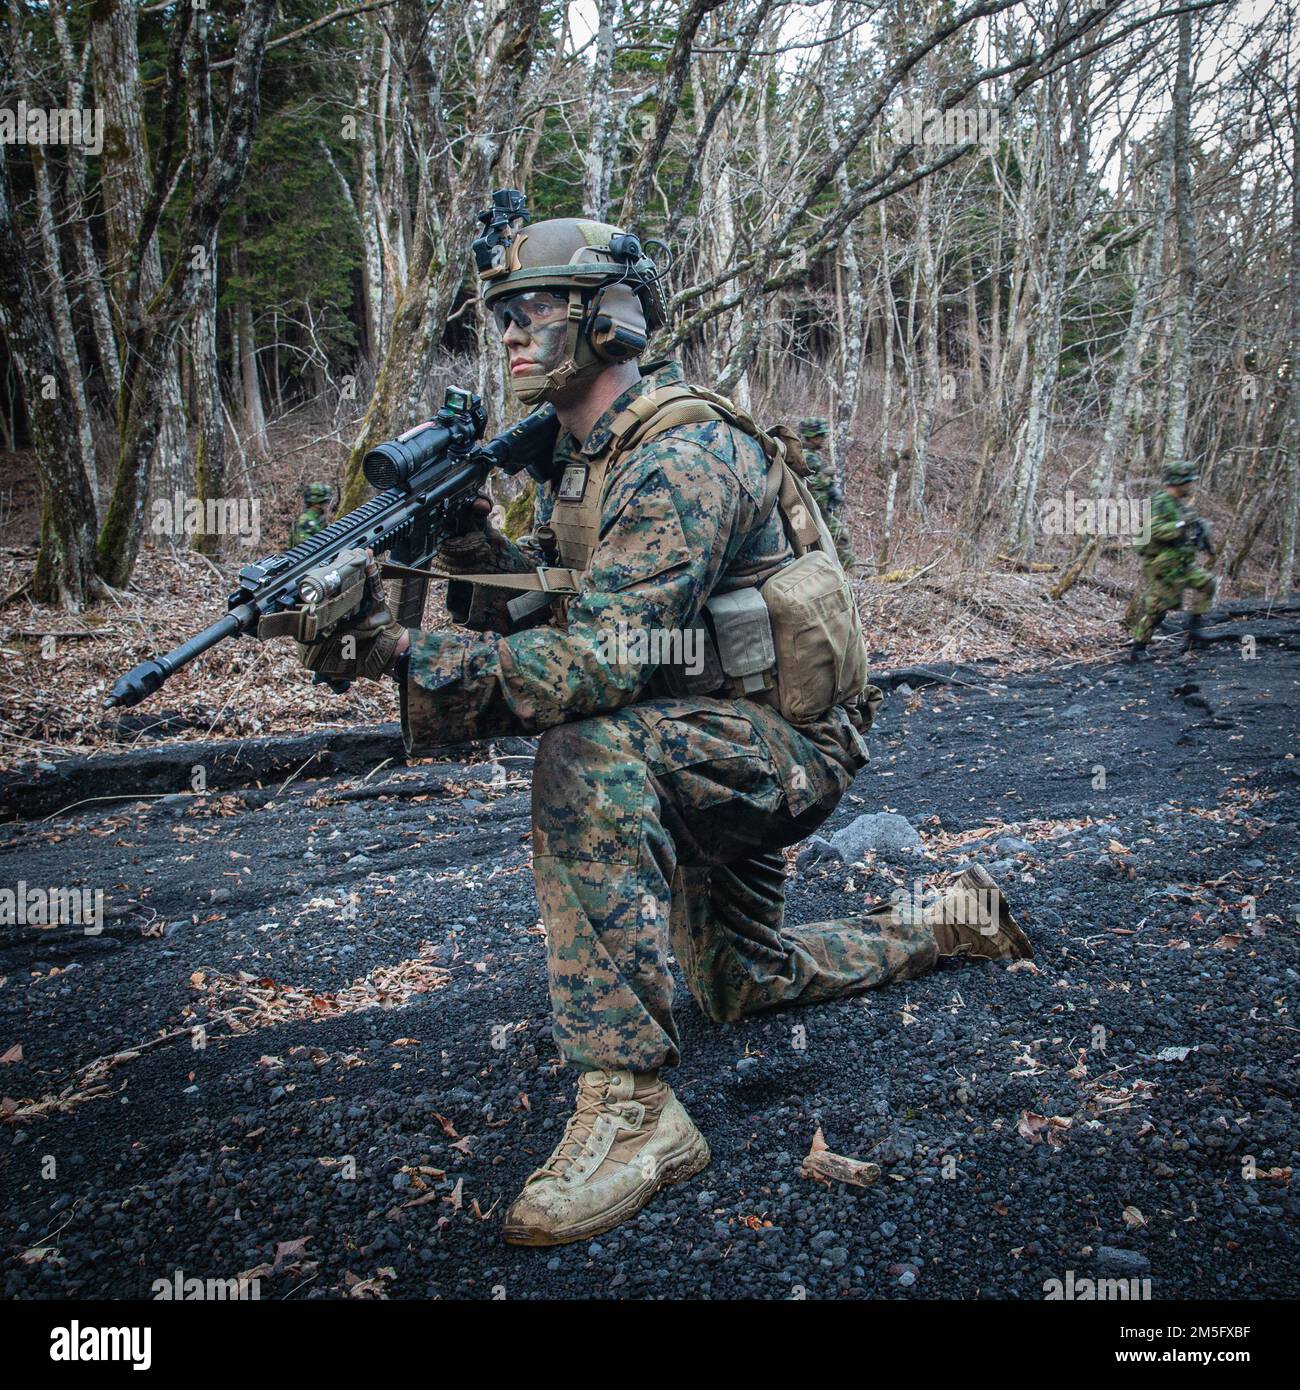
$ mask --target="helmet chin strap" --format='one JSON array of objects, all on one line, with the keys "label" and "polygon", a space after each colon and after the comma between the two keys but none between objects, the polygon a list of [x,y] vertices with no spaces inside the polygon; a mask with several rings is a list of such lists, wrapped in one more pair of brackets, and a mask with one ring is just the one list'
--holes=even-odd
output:
[{"label": "helmet chin strap", "polygon": [[530,407],[545,402],[554,402],[570,385],[595,377],[608,365],[596,355],[583,331],[583,325],[588,316],[581,289],[574,288],[569,291],[569,306],[565,356],[557,367],[544,374],[533,374],[511,379],[512,392],[522,404]]}]

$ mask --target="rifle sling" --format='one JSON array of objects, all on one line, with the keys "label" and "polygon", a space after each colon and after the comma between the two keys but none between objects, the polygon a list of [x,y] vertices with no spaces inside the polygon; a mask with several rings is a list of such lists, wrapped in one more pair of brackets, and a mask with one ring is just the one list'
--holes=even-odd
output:
[{"label": "rifle sling", "polygon": [[571,569],[557,566],[540,567],[534,571],[523,573],[454,573],[431,569],[419,569],[389,561],[380,565],[381,578],[407,578],[416,577],[443,580],[455,580],[494,587],[561,595],[571,595],[579,592],[580,573]]}]

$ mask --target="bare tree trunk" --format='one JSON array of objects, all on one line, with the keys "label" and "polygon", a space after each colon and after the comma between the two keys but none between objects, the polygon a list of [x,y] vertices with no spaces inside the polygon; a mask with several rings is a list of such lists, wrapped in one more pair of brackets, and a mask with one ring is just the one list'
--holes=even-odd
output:
[{"label": "bare tree trunk", "polygon": [[235,308],[236,324],[235,340],[237,341],[242,395],[242,423],[250,452],[263,459],[269,455],[270,449],[258,367],[255,329],[251,304],[245,299],[241,299]]},{"label": "bare tree trunk", "polygon": [[967,258],[965,294],[967,352],[970,397],[973,404],[981,402],[984,396],[983,373],[983,355],[979,320],[974,258]]},{"label": "bare tree trunk", "polygon": [[[158,293],[145,294],[146,267],[138,261],[129,268],[123,312],[126,333],[123,384],[119,408],[119,458],[113,493],[97,543],[97,570],[110,583],[121,588],[132,572],[143,528],[149,466],[169,402],[169,382],[175,386],[175,344],[182,325],[198,301],[203,282],[193,268],[214,258],[217,225],[246,170],[258,119],[261,66],[276,0],[244,0],[224,122],[207,173],[195,182],[177,237],[178,255]],[[155,234],[178,161],[174,137],[181,124],[185,63],[200,64],[199,81],[207,72],[206,42],[191,33],[192,13],[182,7],[171,33],[162,100],[164,139],[148,200],[138,221],[142,245],[156,245]],[[115,0],[103,0],[107,10]]]},{"label": "bare tree trunk", "polygon": [[[195,462],[195,490],[206,515],[206,502],[225,496],[226,445],[217,342],[217,284],[218,262],[214,236],[212,254],[201,257],[202,267],[194,272],[202,279],[191,323],[191,382],[196,403],[197,443]],[[189,115],[191,163],[196,181],[207,177],[213,157],[213,135],[210,82],[206,64],[194,64],[191,69]],[[221,538],[204,525],[192,538],[194,548],[208,553],[221,551]],[[208,14],[200,10],[194,18],[199,43],[206,46]]]},{"label": "bare tree trunk", "polygon": [[[45,269],[46,296],[50,311],[56,349],[63,367],[70,407],[75,424],[75,441],[94,505],[92,524],[98,511],[98,474],[90,413],[85,388],[85,379],[76,340],[56,224],[54,196],[45,146],[34,144],[30,147],[35,187],[38,231]],[[10,0],[10,16],[17,39],[12,48],[16,78],[20,90],[29,91],[25,62],[25,46],[22,34],[23,13],[16,0]]]},{"label": "bare tree trunk", "polygon": [[[846,228],[840,243],[840,262],[846,307],[840,330],[840,373],[831,440],[831,463],[842,491],[847,495],[846,454],[859,394],[868,317],[868,297],[864,269],[856,247],[862,229],[858,223]],[[832,89],[850,81],[847,64],[840,60],[829,65],[830,83],[823,85],[824,120],[828,145],[838,149],[839,135],[836,124],[836,104]],[[850,185],[848,168],[843,163],[836,169],[836,187],[841,198],[849,197]],[[832,32],[838,32],[843,20],[843,0],[833,7],[830,21]]]},{"label": "bare tree trunk", "polygon": [[1275,590],[1282,596],[1290,592],[1295,581],[1297,550],[1297,527],[1300,522],[1300,79],[1297,79],[1290,111],[1291,145],[1291,230],[1289,249],[1288,286],[1290,317],[1290,357],[1291,367],[1290,400],[1292,415],[1292,428],[1290,444],[1283,457],[1284,479],[1284,501],[1281,524],[1279,565]]},{"label": "bare tree trunk", "polygon": [[1192,97],[1192,18],[1186,11],[1178,16],[1178,59],[1173,101],[1175,218],[1177,230],[1179,277],[1176,308],[1169,343],[1168,391],[1165,416],[1164,461],[1166,467],[1184,458],[1187,423],[1192,321],[1198,273],[1194,212],[1192,208],[1189,146]]},{"label": "bare tree trunk", "polygon": [[41,545],[32,591],[40,601],[57,601],[70,611],[80,611],[90,595],[94,578],[94,502],[80,454],[71,388],[42,296],[31,272],[32,260],[14,222],[3,149],[0,144],[0,324],[23,386],[24,402],[36,449],[42,494]]},{"label": "bare tree trunk", "polygon": [[929,437],[932,430],[940,384],[940,366],[938,332],[938,310],[939,290],[935,255],[931,235],[931,196],[933,181],[928,179],[922,183],[919,196],[914,262],[919,291],[920,346],[918,354],[921,366],[921,380],[917,400],[916,421],[908,483],[908,505],[913,513],[919,515],[924,510]]},{"label": "bare tree trunk", "polygon": [[[162,283],[161,259],[156,233],[150,235],[142,249],[137,244],[150,190],[148,145],[141,104],[140,66],[137,42],[137,6],[130,0],[99,0],[91,9],[91,54],[96,98],[105,115],[101,181],[108,246],[108,280],[121,336],[129,331],[126,325],[128,284],[138,258],[144,303],[155,297]],[[187,482],[187,444],[184,412],[175,360],[167,355],[160,366],[163,415],[156,437],[153,473],[164,493],[184,488]],[[125,482],[129,491],[146,490],[150,461],[144,462],[145,478]],[[120,434],[129,405],[119,402],[118,425]]]},{"label": "bare tree trunk", "polygon": [[[70,234],[76,251],[90,315],[97,357],[110,397],[116,399],[121,383],[121,372],[112,315],[100,260],[94,245],[86,196],[86,151],[75,142],[67,149],[67,178],[65,194]],[[83,108],[84,67],[77,57],[69,34],[65,9],[67,0],[51,0],[50,9],[68,90],[67,104],[69,111]],[[98,479],[93,471],[89,480],[98,503]]]},{"label": "bare tree trunk", "polygon": [[583,215],[598,221],[605,221],[616,151],[611,137],[616,134],[612,111],[612,92],[613,70],[616,51],[616,28],[622,15],[622,0],[599,0],[597,15],[596,45],[589,90],[589,114],[586,152],[584,156]]},{"label": "bare tree trunk", "polygon": [[1162,274],[1170,194],[1170,180],[1173,155],[1173,131],[1171,126],[1155,176],[1155,217],[1145,250],[1142,269],[1138,276],[1116,377],[1111,396],[1099,454],[1092,473],[1090,490],[1093,497],[1108,495],[1113,487],[1114,471],[1121,445],[1125,440],[1132,388],[1140,363],[1142,350],[1147,338],[1149,304]]}]

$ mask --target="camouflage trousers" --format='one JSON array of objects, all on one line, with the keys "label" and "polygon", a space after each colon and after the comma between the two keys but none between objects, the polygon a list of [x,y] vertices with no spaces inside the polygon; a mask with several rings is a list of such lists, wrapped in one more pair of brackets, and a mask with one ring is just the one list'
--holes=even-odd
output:
[{"label": "camouflage trousers", "polygon": [[1187,609],[1194,614],[1204,613],[1212,603],[1216,586],[1215,578],[1198,565],[1194,554],[1182,549],[1168,549],[1143,559],[1141,587],[1129,607],[1130,634],[1134,643],[1147,644],[1165,614],[1181,607],[1184,589],[1193,590],[1193,598]]},{"label": "camouflage trousers", "polygon": [[858,563],[847,530],[838,514],[826,514],[825,518],[828,531],[834,542],[838,559],[846,572],[851,573],[854,566]]},{"label": "camouflage trousers", "polygon": [[827,818],[866,759],[866,748],[842,709],[797,730],[769,708],[749,700],[656,699],[546,731],[540,742],[533,779],[533,868],[548,939],[548,971],[557,1043],[566,1059],[583,1068],[652,1070],[680,1060],[669,953],[675,955],[692,994],[710,1019],[727,1022],[775,1006],[831,999],[926,972],[938,958],[933,933],[884,907],[867,916],[784,927],[784,864],[781,848],[803,839]]}]

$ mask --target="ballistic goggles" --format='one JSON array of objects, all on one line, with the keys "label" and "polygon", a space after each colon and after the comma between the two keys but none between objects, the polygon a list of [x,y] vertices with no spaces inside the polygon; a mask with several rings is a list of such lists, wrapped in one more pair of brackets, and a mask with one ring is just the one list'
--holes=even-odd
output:
[{"label": "ballistic goggles", "polygon": [[504,335],[512,322],[525,332],[552,326],[566,320],[569,312],[568,293],[545,290],[530,290],[496,299],[490,307],[499,332]]}]

